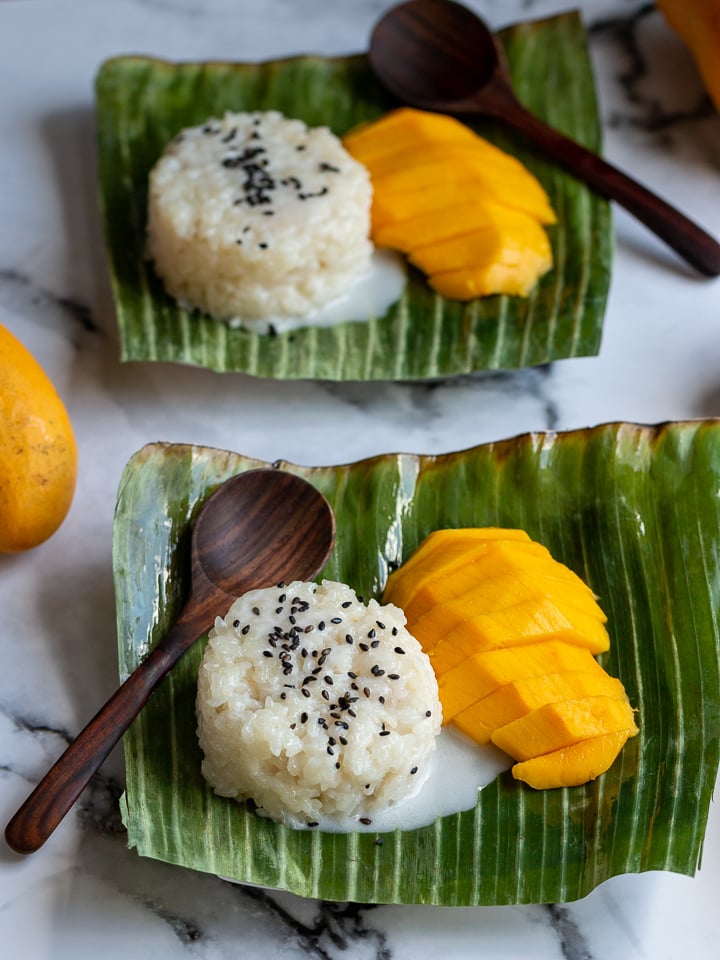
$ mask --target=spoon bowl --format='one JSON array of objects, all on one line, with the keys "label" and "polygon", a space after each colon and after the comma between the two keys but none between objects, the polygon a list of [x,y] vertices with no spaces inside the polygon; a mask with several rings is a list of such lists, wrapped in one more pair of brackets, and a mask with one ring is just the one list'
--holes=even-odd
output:
[{"label": "spoon bowl", "polygon": [[191,590],[181,614],[171,629],[73,741],[10,820],[5,832],[6,843],[19,854],[33,853],[49,838],[94,774],[174,664],[214,622],[215,617],[224,615],[234,598],[250,590],[295,580],[311,580],[325,564],[334,543],[335,523],[332,511],[324,496],[304,479],[278,469],[260,469],[238,474],[219,486],[202,506],[193,525],[191,552]]},{"label": "spoon bowl", "polygon": [[388,90],[401,101],[423,109],[459,115],[484,115],[499,120],[519,131],[544,153],[606,198],[618,202],[648,227],[697,270],[708,276],[720,275],[720,244],[705,231],[659,197],[597,155],[551,128],[525,109],[515,96],[502,49],[482,20],[455,0],[410,0],[388,10],[372,31],[368,56],[371,67]]}]

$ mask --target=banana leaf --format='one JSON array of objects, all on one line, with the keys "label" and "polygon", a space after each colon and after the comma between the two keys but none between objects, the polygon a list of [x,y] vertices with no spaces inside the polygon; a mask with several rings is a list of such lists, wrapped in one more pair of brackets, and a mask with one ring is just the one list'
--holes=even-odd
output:
[{"label": "banana leaf", "polygon": [[[123,360],[173,361],[273,378],[343,380],[416,380],[452,376],[480,370],[509,369],[598,352],[610,275],[612,240],[609,204],[555,166],[535,156],[524,141],[488,122],[474,124],[479,132],[519,157],[541,179],[558,214],[558,225],[550,229],[555,264],[528,299],[495,295],[465,304],[435,295],[419,272],[409,269],[404,293],[385,315],[327,328],[309,327],[274,336],[248,332],[181,309],[167,294],[144,256],[148,173],[168,141],[182,128],[230,110],[276,109],[314,125],[328,125],[337,135],[396,106],[374,78],[364,55],[333,59],[305,56],[265,63],[171,63],[145,57],[120,57],[103,63],[96,81],[100,189]],[[518,95],[540,117],[596,151],[600,149],[600,124],[585,32],[578,14],[573,13],[509,28],[501,33]]]},{"label": "banana leaf", "polygon": [[[720,589],[720,421],[698,421],[650,427],[619,423],[568,433],[537,433],[442,456],[385,455],[344,466],[313,468],[281,462],[274,466],[303,476],[325,493],[336,511],[338,540],[322,576],[347,582],[365,596],[379,596],[391,568],[405,560],[429,531],[442,527],[498,525],[523,528],[589,582],[608,614],[612,646],[601,662],[626,686],[640,730],[607,773],[584,786],[535,792],[505,772],[478,793],[476,806],[416,830],[375,833],[328,834],[279,826],[235,802],[215,796],[202,779],[194,713],[196,676],[204,641],[200,640],[168,677],[125,737],[127,783],[121,806],[129,844],[144,856],[310,897],[344,901],[472,905],[570,901],[582,897],[611,875],[661,869],[693,875],[699,863],[720,746],[720,654],[717,611]],[[153,444],[140,450],[126,467],[119,492],[113,536],[120,672],[125,677],[177,617],[188,587],[189,533],[197,508],[222,479],[262,464],[235,453],[193,446]]]}]

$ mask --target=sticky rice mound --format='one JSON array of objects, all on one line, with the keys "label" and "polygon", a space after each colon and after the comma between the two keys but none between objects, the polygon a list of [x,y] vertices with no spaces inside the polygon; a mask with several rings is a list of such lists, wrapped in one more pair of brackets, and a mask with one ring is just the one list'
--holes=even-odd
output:
[{"label": "sticky rice mound", "polygon": [[364,604],[348,586],[328,580],[319,584],[299,582],[251,592],[238,599],[212,629],[199,671],[197,699],[198,737],[203,754],[202,773],[217,794],[240,801],[253,800],[260,813],[293,826],[315,826],[328,818],[342,821],[349,829],[416,792],[425,778],[442,721],[437,684],[429,659],[406,629],[404,613],[392,605]]},{"label": "sticky rice mound", "polygon": [[339,139],[327,128],[308,128],[304,122],[274,112],[228,113],[221,119],[210,119],[203,125],[182,130],[166,148],[150,173],[148,208],[148,253],[168,292],[186,308],[196,308],[222,321],[235,321],[304,316],[342,296],[369,270],[372,247],[369,237],[372,190],[367,170],[347,153]]}]

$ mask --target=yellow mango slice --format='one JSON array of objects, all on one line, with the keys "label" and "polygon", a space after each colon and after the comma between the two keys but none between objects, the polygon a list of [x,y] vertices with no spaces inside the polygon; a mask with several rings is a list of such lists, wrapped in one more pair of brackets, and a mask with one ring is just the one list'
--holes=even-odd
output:
[{"label": "yellow mango slice", "polygon": [[492,735],[492,743],[518,761],[525,761],[570,746],[578,741],[602,734],[629,731],[630,737],[637,732],[632,709],[627,701],[600,695],[550,703],[544,705],[494,731]]},{"label": "yellow mango slice", "polygon": [[[347,149],[363,163],[367,162],[390,151],[433,141],[462,144],[473,143],[478,136],[467,125],[456,119],[444,114],[403,107],[389,112],[378,119],[358,126],[343,137],[343,142]],[[498,148],[492,147],[500,153]]]},{"label": "yellow mango slice", "polygon": [[[493,731],[522,717],[545,704],[562,700],[601,695],[627,701],[624,687],[620,681],[610,676],[593,660],[597,669],[544,674],[513,681],[499,688],[487,696],[476,701],[469,707],[456,714],[452,719],[454,724],[476,742],[483,745],[490,743]],[[443,703],[443,723],[449,720]]]},{"label": "yellow mango slice", "polygon": [[470,267],[491,257],[508,266],[522,267],[531,248],[537,260],[544,259],[549,267],[552,262],[552,253],[547,236],[538,222],[520,211],[506,210],[489,226],[466,233],[457,233],[450,237],[424,246],[416,245],[409,250],[409,261],[430,275]]},{"label": "yellow mango slice", "polygon": [[[513,223],[522,222],[524,231],[528,219],[527,215],[506,209],[494,202],[475,199],[471,197],[453,207],[447,208],[442,217],[438,217],[434,212],[423,214],[402,222],[382,227],[374,233],[373,239],[378,246],[387,247],[415,256],[421,256],[420,250],[460,236],[493,228],[495,238],[508,233]],[[545,245],[547,241],[542,228],[538,227]],[[519,242],[527,242],[520,235]]]},{"label": "yellow mango slice", "polygon": [[603,622],[578,610],[561,609],[554,600],[539,592],[533,596],[499,609],[493,609],[488,601],[487,611],[468,617],[463,609],[462,598],[442,605],[442,614],[436,607],[409,628],[431,657],[436,672],[448,669],[474,653],[479,651],[534,642],[541,639],[566,639],[588,649],[595,655],[609,649],[609,638]]},{"label": "yellow mango slice", "polygon": [[449,208],[465,203],[469,196],[481,194],[481,185],[475,180],[453,180],[449,182],[437,184],[431,189],[425,187],[404,192],[374,191],[371,212],[371,227],[374,238],[382,227],[398,224],[424,214],[431,213],[435,215],[442,214]]},{"label": "yellow mango slice", "polygon": [[479,700],[511,682],[545,674],[552,674],[565,671],[606,672],[587,649],[566,641],[548,640],[515,647],[502,648],[476,653],[454,668],[438,676],[439,693],[443,708],[443,720],[450,719]]},{"label": "yellow mango slice", "polygon": [[[514,617],[531,618],[541,628],[533,632],[555,632],[560,629],[585,627],[591,618],[603,624],[604,616],[591,595],[581,594],[574,585],[538,578],[536,583],[526,582],[509,574],[503,574],[497,577],[488,577],[471,589],[435,605],[417,620],[408,621],[410,630],[428,652],[433,650],[433,636],[441,642],[443,637],[464,623],[483,616],[492,615],[507,622],[512,629]],[[593,635],[597,635],[594,623],[591,628]],[[518,636],[522,635],[522,627],[517,630]],[[589,602],[582,606],[586,597]]]},{"label": "yellow mango slice", "polygon": [[500,545],[493,550],[487,550],[484,554],[477,553],[464,564],[458,564],[452,569],[434,576],[427,575],[414,591],[407,589],[403,606],[408,623],[414,623],[434,606],[460,596],[476,587],[481,578],[490,578],[502,575],[512,575],[518,582],[528,586],[547,583],[553,595],[564,583],[575,589],[582,608],[594,613],[604,622],[606,618],[589,587],[572,571],[550,557],[507,548]]},{"label": "yellow mango slice", "polygon": [[593,780],[608,770],[615,760],[631,734],[630,729],[591,737],[564,748],[515,764],[511,771],[514,778],[524,782],[536,789],[545,789],[577,786]]},{"label": "yellow mango slice", "polygon": [[551,557],[543,545],[532,543],[525,533],[525,540],[518,540],[517,547],[507,548],[505,539],[467,536],[463,530],[436,531],[439,533],[453,535],[441,538],[434,534],[427,538],[406,562],[389,576],[383,595],[383,602],[391,602],[405,610],[415,592],[427,582],[440,575],[446,576],[457,567],[462,566],[484,555],[511,549],[513,553],[528,552],[535,556]]}]

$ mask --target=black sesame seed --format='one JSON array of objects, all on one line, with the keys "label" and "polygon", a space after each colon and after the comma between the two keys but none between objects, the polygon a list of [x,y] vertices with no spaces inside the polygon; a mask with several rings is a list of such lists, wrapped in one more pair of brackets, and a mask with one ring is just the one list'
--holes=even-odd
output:
[{"label": "black sesame seed", "polygon": [[341,607],[346,609],[352,605],[352,601],[346,601],[341,604]]},{"label": "black sesame seed", "polygon": [[380,641],[376,639],[371,642],[371,648],[376,648],[379,646],[380,642]]},{"label": "black sesame seed", "polygon": [[405,653],[404,649],[398,646],[394,647],[394,652],[400,655],[404,655]]},{"label": "black sesame seed", "polygon": [[385,671],[379,667],[380,666],[376,664],[371,668],[371,672],[374,676],[379,677],[384,675]]},{"label": "black sesame seed", "polygon": [[348,715],[354,718],[358,715],[351,709],[348,709],[347,714],[348,712]]},{"label": "black sesame seed", "polygon": [[308,652],[306,648],[302,648],[301,651],[301,655],[303,658],[307,658],[308,656]]},{"label": "black sesame seed", "polygon": [[296,149],[297,152],[303,151],[307,148],[306,147],[305,145],[297,145],[295,149]]},{"label": "black sesame seed", "polygon": [[[287,694],[283,691],[284,692],[281,692],[280,697],[283,701],[284,700],[287,698]],[[293,724],[290,729],[294,729],[295,725]]]},{"label": "black sesame seed", "polygon": [[384,696],[380,696],[379,695],[378,700],[381,704],[384,704],[385,702],[385,698]]},{"label": "black sesame seed", "polygon": [[246,635],[249,633],[250,629],[250,625],[248,624],[243,627],[241,631],[242,635]]},{"label": "black sesame seed", "polygon": [[[268,244],[266,243],[259,243],[258,246],[260,249],[264,249],[263,250],[268,248]],[[281,611],[277,611],[275,612],[279,612]]]},{"label": "black sesame seed", "polygon": [[323,679],[326,684],[330,685],[334,685],[334,682],[331,676],[327,675],[325,675]]},{"label": "black sesame seed", "polygon": [[335,764],[335,769],[340,769],[341,765],[339,761],[338,760]]},{"label": "black sesame seed", "polygon": [[330,622],[334,624],[338,624],[342,622],[342,618],[340,617],[333,617]]},{"label": "black sesame seed", "polygon": [[300,722],[304,724],[305,723],[306,723],[308,719],[308,715],[306,712],[302,712],[300,718]]},{"label": "black sesame seed", "polygon": [[310,828],[317,827],[320,823],[316,821],[311,821],[306,824]]},{"label": "black sesame seed", "polygon": [[260,610],[257,606],[252,608],[252,613],[257,616],[258,615],[260,614]]},{"label": "black sesame seed", "polygon": [[310,624],[305,627],[304,632],[306,634],[311,632],[315,629],[314,625]]},{"label": "black sesame seed", "polygon": [[378,846],[382,846],[384,842],[383,838],[382,837],[378,837],[375,841],[375,845]]},{"label": "black sesame seed", "polygon": [[373,821],[369,818],[365,817],[359,817],[359,822],[365,825],[370,825]]},{"label": "black sesame seed", "polygon": [[339,739],[340,744],[343,745],[343,746],[348,744],[348,742],[346,738],[342,736],[340,736]]},{"label": "black sesame seed", "polygon": [[319,165],[319,170],[322,172],[330,172],[339,173],[340,169],[333,165],[326,162],[320,162]]},{"label": "black sesame seed", "polygon": [[359,643],[359,648],[364,651],[366,652],[370,649],[368,644],[363,643]]},{"label": "black sesame seed", "polygon": [[399,674],[394,673],[388,675],[388,678],[392,680],[396,680],[400,678]]},{"label": "black sesame seed", "polygon": [[263,652],[263,656],[270,658],[274,655],[273,654],[272,652],[268,650],[264,650]]},{"label": "black sesame seed", "polygon": [[392,634],[392,636],[397,636],[398,632],[398,631],[397,627],[393,627],[391,632]]},{"label": "black sesame seed", "polygon": [[411,768],[410,773],[411,775],[415,775],[418,771],[418,767],[416,766],[415,766]]},{"label": "black sesame seed", "polygon": [[328,691],[325,689],[323,689],[321,694],[324,699],[329,701],[330,697]]},{"label": "black sesame seed", "polygon": [[386,736],[390,735],[391,731],[387,730],[382,730],[379,732],[379,736]]},{"label": "black sesame seed", "polygon": [[322,631],[324,630],[326,626],[325,622],[321,620],[318,624],[318,628],[321,632]]},{"label": "black sesame seed", "polygon": [[237,619],[233,621],[233,626],[236,630],[240,625],[240,620],[237,620]]},{"label": "black sesame seed", "polygon": [[301,692],[303,693],[301,694],[307,698],[309,698],[311,695],[310,691],[306,688],[302,688]]},{"label": "black sesame seed", "polygon": [[351,671],[348,671],[347,676],[352,679],[357,679],[357,674]]},{"label": "black sesame seed", "polygon": [[370,690],[368,687],[364,687],[363,690],[365,697],[369,698],[371,694]]},{"label": "black sesame seed", "polygon": [[336,745],[336,741],[335,738],[331,737],[329,737],[328,742],[330,746],[332,746]]},{"label": "black sesame seed", "polygon": [[368,633],[367,635],[369,639],[374,639],[376,635],[376,631],[373,627]]},{"label": "black sesame seed", "polygon": [[346,643],[350,644],[354,643],[352,635],[348,634],[346,634],[345,639]]},{"label": "black sesame seed", "polygon": [[430,717],[432,715],[432,711],[428,710],[427,710],[425,714],[426,717]]},{"label": "black sesame seed", "polygon": [[331,756],[334,756],[334,752],[332,746],[328,745],[326,749],[327,753]]}]

